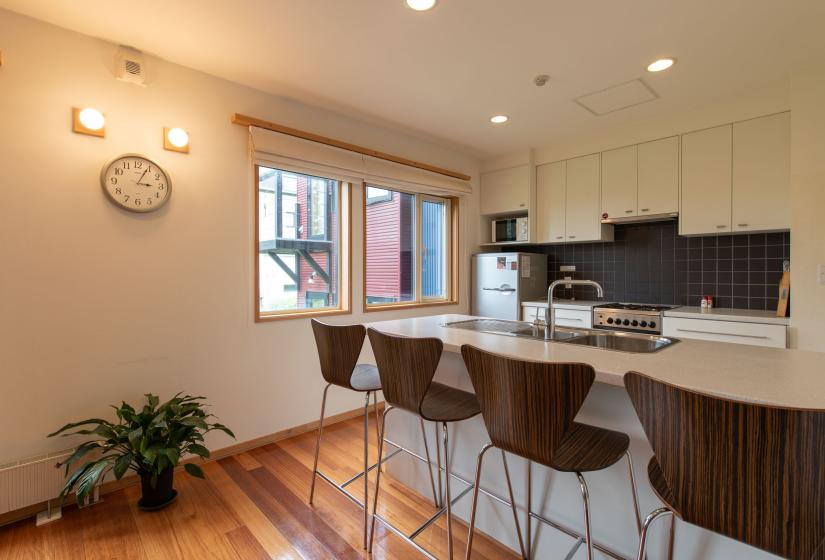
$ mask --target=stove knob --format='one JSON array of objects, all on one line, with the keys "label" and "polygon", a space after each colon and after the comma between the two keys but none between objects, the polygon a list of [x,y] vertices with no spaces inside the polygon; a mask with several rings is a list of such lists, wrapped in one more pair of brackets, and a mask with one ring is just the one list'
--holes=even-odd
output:
[{"label": "stove knob", "polygon": [[628,326],[630,323],[630,321],[626,319],[625,318],[622,322],[624,326]]},{"label": "stove knob", "polygon": [[609,324],[613,324],[614,320],[613,318],[607,318],[606,322]]},{"label": "stove knob", "polygon": [[648,325],[647,321],[644,321],[644,320],[640,322],[640,326],[643,328],[647,327]]},{"label": "stove knob", "polygon": [[652,321],[649,323],[649,327],[652,328],[656,328],[656,323]]},{"label": "stove knob", "polygon": [[637,320],[633,320],[631,324],[631,325],[635,327],[639,324]]}]

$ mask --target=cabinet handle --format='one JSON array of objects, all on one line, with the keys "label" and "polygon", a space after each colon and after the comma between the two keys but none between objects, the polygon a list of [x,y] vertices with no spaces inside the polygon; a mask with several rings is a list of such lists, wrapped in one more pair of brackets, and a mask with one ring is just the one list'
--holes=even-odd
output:
[{"label": "cabinet handle", "polygon": [[577,237],[574,235],[572,235],[567,237],[570,239],[574,239]]},{"label": "cabinet handle", "polygon": [[719,229],[724,229],[728,226],[724,225],[717,225],[716,228]]},{"label": "cabinet handle", "polygon": [[556,239],[562,239],[565,237],[561,236],[557,236]]},{"label": "cabinet handle", "polygon": [[633,210],[626,210],[625,212],[628,214],[632,214],[633,212]]},{"label": "cabinet handle", "polygon": [[525,203],[521,203],[520,202],[519,207],[525,207],[526,205]]},{"label": "cabinet handle", "polygon": [[736,225],[738,225],[738,227],[746,227],[750,224],[744,223],[740,223]]},{"label": "cabinet handle", "polygon": [[647,208],[643,208],[639,211],[643,212],[647,212],[651,209]]},{"label": "cabinet handle", "polygon": [[769,336],[759,335],[752,335],[733,333],[729,333],[710,331],[689,329],[677,328],[676,330],[680,332],[724,336],[739,337],[743,338],[760,339],[769,339]]}]

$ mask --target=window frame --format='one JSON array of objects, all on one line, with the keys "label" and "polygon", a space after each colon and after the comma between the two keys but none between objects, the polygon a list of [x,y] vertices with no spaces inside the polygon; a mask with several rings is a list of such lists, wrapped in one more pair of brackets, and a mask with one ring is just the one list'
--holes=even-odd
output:
[{"label": "window frame", "polygon": [[[313,172],[309,170],[298,170],[276,162],[253,161],[254,220],[253,250],[254,270],[253,311],[256,323],[290,319],[349,314],[351,313],[352,260],[352,183],[338,178],[326,176],[323,172]],[[260,187],[260,171],[261,167],[335,181],[338,199],[338,217],[337,221],[338,239],[337,279],[338,295],[338,305],[333,308],[312,308],[281,310],[262,312],[260,308]],[[331,232],[327,220],[327,236]],[[280,234],[276,225],[276,235]]]},{"label": "window frame", "polygon": [[[362,222],[361,227],[362,239],[363,291],[362,295],[363,309],[364,313],[401,309],[409,309],[434,306],[455,305],[459,303],[458,295],[459,289],[459,269],[458,265],[459,241],[458,229],[459,219],[459,198],[451,196],[439,196],[362,182]],[[367,186],[408,194],[415,196],[415,261],[414,265],[415,275],[414,285],[415,299],[411,301],[380,303],[367,303],[367,207],[375,202],[367,200]],[[425,200],[447,204],[445,218],[447,222],[445,230],[448,236],[445,251],[447,273],[445,281],[446,293],[445,297],[422,297],[422,274],[423,250],[421,225],[422,215],[422,204]]]}]

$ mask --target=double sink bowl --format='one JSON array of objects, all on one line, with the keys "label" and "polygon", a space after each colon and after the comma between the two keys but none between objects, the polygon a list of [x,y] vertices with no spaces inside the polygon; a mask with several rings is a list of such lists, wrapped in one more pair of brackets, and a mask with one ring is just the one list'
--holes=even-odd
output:
[{"label": "double sink bowl", "polygon": [[480,318],[446,323],[442,326],[499,335],[528,338],[543,341],[550,341],[582,346],[632,353],[654,353],[677,342],[677,339],[654,335],[616,331],[603,331],[584,329],[570,329],[557,327],[551,338],[550,327],[535,326],[531,323],[505,320]]}]

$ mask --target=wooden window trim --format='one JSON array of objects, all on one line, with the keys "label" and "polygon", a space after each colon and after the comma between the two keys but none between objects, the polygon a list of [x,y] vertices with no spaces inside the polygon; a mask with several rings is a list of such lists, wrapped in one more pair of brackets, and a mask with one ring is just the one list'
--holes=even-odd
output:
[{"label": "wooden window trim", "polygon": [[[416,289],[416,297],[414,301],[391,303],[367,304],[367,200],[366,191],[367,185],[365,181],[362,185],[362,250],[363,312],[368,313],[395,310],[410,309],[454,305],[459,304],[459,268],[458,264],[459,246],[459,198],[446,196],[441,197],[419,193],[409,192],[416,195]],[[448,246],[449,253],[447,286],[449,292],[446,299],[425,299],[420,295],[421,285],[421,262],[418,240],[420,236],[420,206],[421,196],[427,198],[448,200],[450,209],[449,221],[450,238]],[[398,192],[406,192],[395,189],[388,189]]]},{"label": "wooden window trim", "polygon": [[[259,241],[260,227],[259,190],[260,164],[253,162],[254,213],[254,228],[253,243],[254,275],[253,310],[256,323],[295,319],[303,319],[315,317],[351,314],[352,258],[352,184],[337,180],[339,205],[338,234],[339,245],[338,284],[338,308],[301,309],[267,312],[262,313],[260,309],[260,272]],[[304,173],[278,167],[279,170],[307,175]],[[346,249],[346,255],[341,254],[343,249]]]}]

